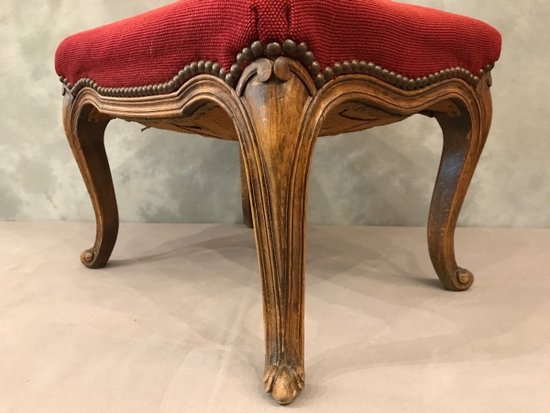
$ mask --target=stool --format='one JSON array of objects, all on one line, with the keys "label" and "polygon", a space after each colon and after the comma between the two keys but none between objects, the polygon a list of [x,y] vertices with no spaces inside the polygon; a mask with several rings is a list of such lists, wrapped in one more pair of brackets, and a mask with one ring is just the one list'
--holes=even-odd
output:
[{"label": "stool", "polygon": [[266,349],[264,386],[281,405],[293,402],[304,386],[304,241],[307,183],[316,137],[363,130],[400,121],[419,113],[436,119],[443,129],[444,147],[428,222],[429,253],[435,270],[446,289],[463,292],[473,284],[473,273],[456,265],[453,237],[459,213],[490,129],[492,113],[490,72],[501,53],[501,37],[495,29],[477,20],[427,8],[383,0],[182,0],[144,14],[66,38],[56,52],[56,69],[63,83],[65,131],[92,200],[97,222],[95,245],[82,253],[81,260],[89,269],[106,266],[117,239],[118,217],[115,193],[104,145],[104,132],[110,120],[118,118],[151,127],[237,141],[241,150],[243,208],[245,221],[254,227],[263,291]]}]

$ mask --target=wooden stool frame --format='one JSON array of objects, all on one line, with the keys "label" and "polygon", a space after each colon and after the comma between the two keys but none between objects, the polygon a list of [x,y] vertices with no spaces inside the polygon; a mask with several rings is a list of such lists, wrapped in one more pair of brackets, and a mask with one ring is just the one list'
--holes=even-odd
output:
[{"label": "wooden stool frame", "polygon": [[[415,114],[427,115],[436,119],[443,129],[444,147],[429,216],[428,233],[429,252],[436,272],[445,288],[454,291],[466,291],[473,283],[473,273],[458,266],[455,259],[454,234],[460,210],[490,129],[492,115],[490,67],[476,76],[459,68],[443,71],[435,76],[412,81],[371,64],[353,61],[321,71],[303,49],[299,59],[270,44],[265,52],[249,49],[229,74],[209,62],[199,62],[180,77],[179,83],[122,90],[102,88],[90,81],[83,81],[74,86],[64,82],[64,123],[66,134],[91,198],[98,224],[94,246],[82,253],[81,260],[88,268],[101,268],[107,264],[116,242],[119,222],[114,188],[104,145],[104,132],[110,120],[117,118],[140,123],[147,126],[239,141],[241,151],[243,207],[245,223],[254,227],[263,290],[266,352],[265,363],[265,387],[280,404],[292,403],[304,386],[304,244],[307,186],[312,154],[317,137],[361,130],[400,121]],[[365,69],[354,74],[353,67]]]}]

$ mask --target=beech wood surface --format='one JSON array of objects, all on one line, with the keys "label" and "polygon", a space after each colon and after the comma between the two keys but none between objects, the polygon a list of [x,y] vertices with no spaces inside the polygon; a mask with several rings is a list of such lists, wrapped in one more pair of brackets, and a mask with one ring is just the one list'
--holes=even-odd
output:
[{"label": "beech wood surface", "polygon": [[428,240],[430,255],[436,272],[446,289],[457,291],[467,290],[473,283],[473,274],[457,265],[454,249],[454,233],[458,216],[490,128],[492,112],[489,73],[484,74],[476,87],[460,79],[447,79],[419,90],[402,90],[367,74],[351,74],[339,77],[317,90],[309,72],[297,61],[284,57],[273,59],[261,58],[246,67],[235,89],[212,75],[198,75],[187,82],[177,91],[166,95],[134,98],[105,97],[86,86],[75,97],[65,91],[64,122],[68,139],[91,197],[97,220],[97,234],[93,247],[82,254],[82,262],[91,269],[106,266],[116,240],[118,224],[116,199],[103,142],[105,128],[112,118],[121,118],[148,126],[238,141],[241,148],[244,223],[254,227],[263,291],[266,347],[265,370],[265,387],[280,404],[290,404],[303,388],[305,380],[304,365],[304,250],[308,178],[313,150],[317,137],[361,130],[400,121],[418,113],[434,117],[443,129],[444,147],[429,217]]}]

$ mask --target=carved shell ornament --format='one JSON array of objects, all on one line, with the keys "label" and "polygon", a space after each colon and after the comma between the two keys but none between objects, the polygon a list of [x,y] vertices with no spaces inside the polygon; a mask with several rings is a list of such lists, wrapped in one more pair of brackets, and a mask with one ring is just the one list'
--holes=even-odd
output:
[{"label": "carved shell ornament", "polygon": [[266,58],[274,61],[282,55],[300,61],[314,79],[315,85],[319,89],[336,77],[347,74],[368,74],[401,89],[408,90],[417,90],[447,79],[456,78],[462,79],[475,87],[484,74],[491,71],[494,65],[488,65],[476,75],[466,69],[459,67],[446,68],[438,72],[414,79],[395,72],[374,63],[363,60],[349,60],[334,63],[323,70],[314,55],[305,42],[298,43],[288,38],[283,43],[273,42],[264,46],[260,41],[255,41],[250,47],[246,47],[236,56],[236,60],[228,72],[218,63],[211,60],[194,61],[187,65],[170,80],[164,83],[134,87],[122,87],[116,88],[99,86],[93,79],[84,78],[77,81],[74,85],[68,82],[64,77],[60,78],[65,90],[76,96],[82,88],[89,87],[97,91],[100,95],[112,97],[141,97],[167,94],[175,91],[191,78],[200,74],[207,74],[215,76],[225,81],[230,87],[235,88],[246,66],[257,59]]}]

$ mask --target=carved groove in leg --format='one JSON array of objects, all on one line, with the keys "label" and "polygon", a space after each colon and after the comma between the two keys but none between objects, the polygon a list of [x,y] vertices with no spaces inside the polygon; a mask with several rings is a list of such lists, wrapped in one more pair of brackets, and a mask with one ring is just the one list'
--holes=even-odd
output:
[{"label": "carved groove in leg", "polygon": [[242,154],[240,156],[241,186],[242,207],[243,217],[243,224],[249,228],[253,228],[253,221],[250,200],[249,188],[247,180],[246,171]]}]

